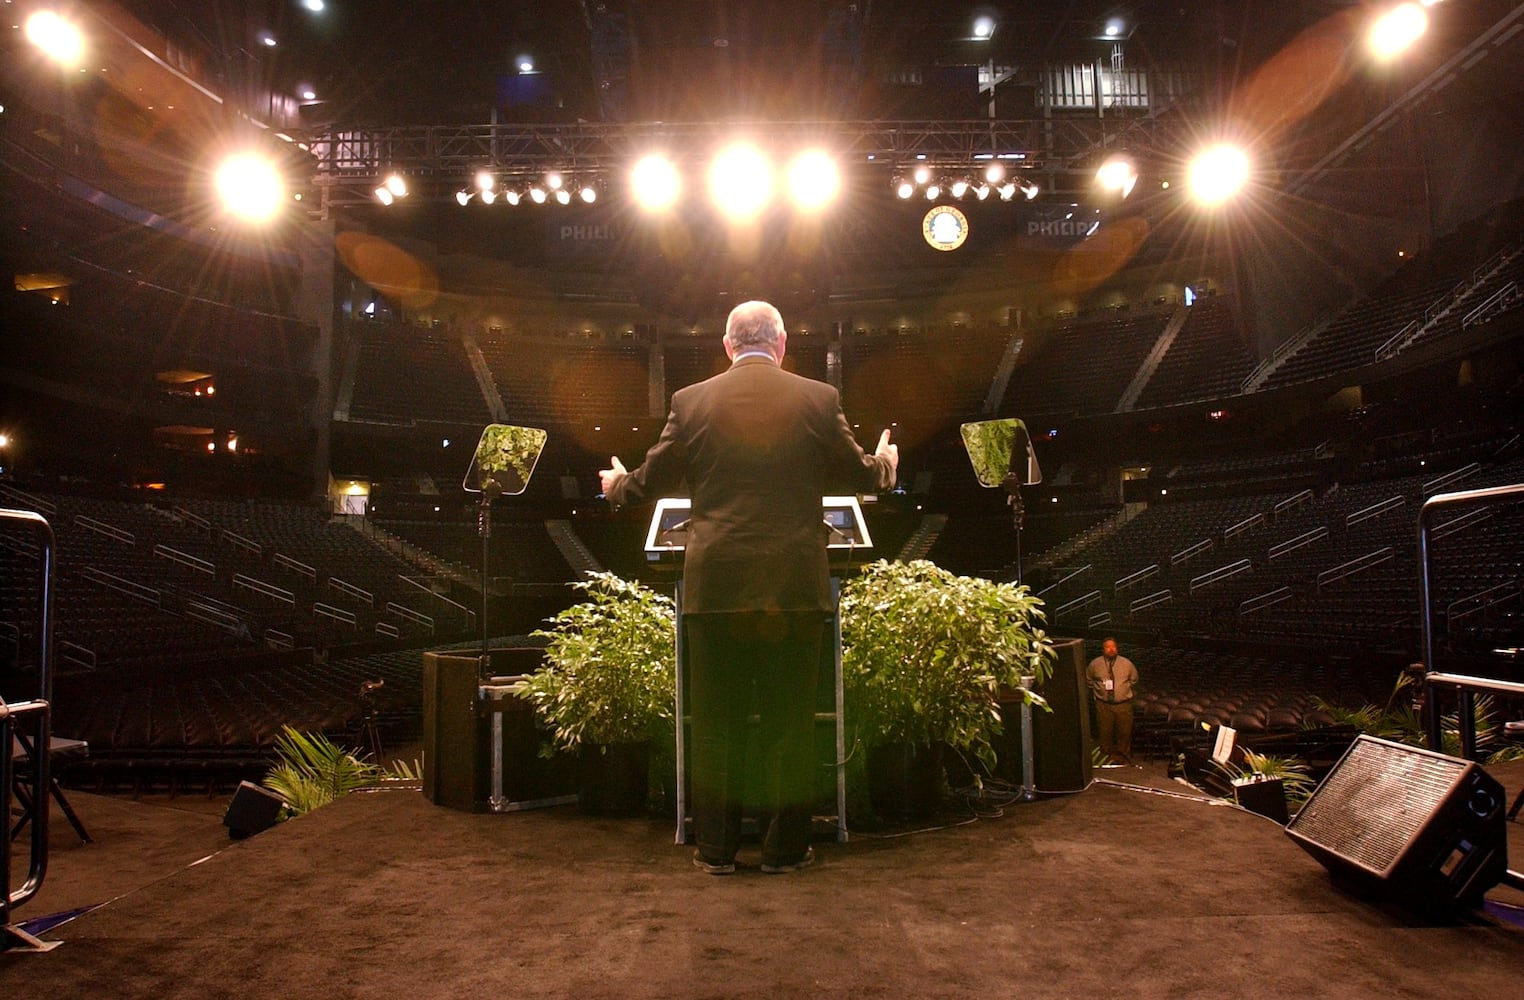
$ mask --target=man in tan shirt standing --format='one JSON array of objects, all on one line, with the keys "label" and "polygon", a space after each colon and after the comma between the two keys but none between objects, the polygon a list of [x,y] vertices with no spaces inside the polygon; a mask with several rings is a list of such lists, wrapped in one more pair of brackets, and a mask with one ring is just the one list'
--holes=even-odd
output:
[{"label": "man in tan shirt standing", "polygon": [[1102,654],[1091,661],[1087,668],[1086,678],[1094,697],[1097,722],[1097,741],[1109,764],[1130,764],[1133,723],[1133,697],[1138,678],[1136,667],[1130,659],[1120,655],[1116,639],[1108,637],[1103,641]]}]

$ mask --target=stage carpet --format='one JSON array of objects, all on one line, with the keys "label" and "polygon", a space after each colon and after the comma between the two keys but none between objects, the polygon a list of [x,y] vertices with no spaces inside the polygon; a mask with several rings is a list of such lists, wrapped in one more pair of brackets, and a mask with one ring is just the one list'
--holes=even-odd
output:
[{"label": "stage carpet", "polygon": [[[1488,908],[1448,927],[1347,895],[1271,821],[1203,798],[1149,770],[1109,769],[1083,794],[1039,800],[943,829],[817,845],[817,866],[788,876],[764,876],[754,868],[721,879],[697,872],[665,821],[589,818],[570,808],[501,815],[471,815],[433,807],[415,789],[360,794],[236,844],[227,844],[215,815],[74,793],[71,797],[98,843],[58,850],[49,884],[17,917],[26,921],[93,902],[105,904],[42,935],[63,944],[48,954],[0,955],[0,996],[75,997],[562,997],[673,998],[702,997],[1507,997],[1524,990],[1524,930],[1515,923],[1524,894],[1495,889]],[[1519,824],[1510,824],[1514,865],[1519,868]]]}]

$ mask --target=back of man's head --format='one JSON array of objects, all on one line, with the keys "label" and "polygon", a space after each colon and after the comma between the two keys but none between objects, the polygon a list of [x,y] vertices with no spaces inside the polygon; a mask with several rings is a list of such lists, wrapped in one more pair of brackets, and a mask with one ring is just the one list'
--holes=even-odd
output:
[{"label": "back of man's head", "polygon": [[741,303],[732,310],[727,320],[725,340],[735,354],[747,350],[764,349],[777,356],[785,332],[781,315],[775,307],[764,301],[755,300]]}]

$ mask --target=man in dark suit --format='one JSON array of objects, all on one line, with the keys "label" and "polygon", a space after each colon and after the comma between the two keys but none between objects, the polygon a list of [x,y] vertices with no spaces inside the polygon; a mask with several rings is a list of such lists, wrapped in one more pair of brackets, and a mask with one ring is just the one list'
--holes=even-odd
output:
[{"label": "man in dark suit", "polygon": [[753,301],[736,306],[728,318],[723,344],[732,365],[726,372],[674,393],[666,427],[641,466],[630,473],[616,456],[600,476],[604,493],[616,507],[671,493],[686,481],[692,504],[685,559],[683,598],[692,734],[690,765],[698,866],[715,875],[733,872],[740,838],[745,722],[754,701],[761,720],[759,742],[765,803],[772,813],[762,844],[762,871],[769,873],[793,872],[814,860],[808,841],[815,699],[827,618],[833,607],[827,557],[828,526],[822,521],[821,497],[831,492],[887,490],[894,485],[899,452],[884,430],[874,454],[865,454],[853,437],[834,387],[781,370],[787,339],[780,313],[769,303]]}]

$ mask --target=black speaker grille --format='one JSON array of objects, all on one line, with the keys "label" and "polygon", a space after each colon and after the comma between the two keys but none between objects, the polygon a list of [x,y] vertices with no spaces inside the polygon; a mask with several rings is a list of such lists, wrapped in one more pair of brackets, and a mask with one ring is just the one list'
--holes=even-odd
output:
[{"label": "black speaker grille", "polygon": [[1466,761],[1434,755],[1408,747],[1361,737],[1331,773],[1287,829],[1375,873],[1386,876],[1410,842],[1470,768]]}]

